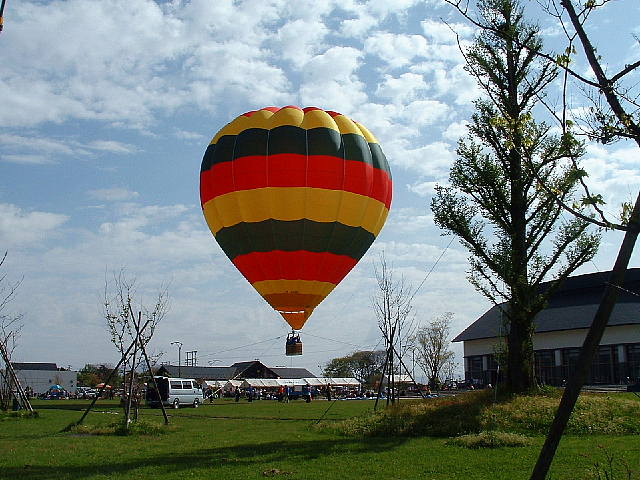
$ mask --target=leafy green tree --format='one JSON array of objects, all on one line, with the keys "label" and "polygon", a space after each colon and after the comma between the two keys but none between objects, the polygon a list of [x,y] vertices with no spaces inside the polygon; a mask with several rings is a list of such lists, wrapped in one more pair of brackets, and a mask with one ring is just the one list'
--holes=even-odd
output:
[{"label": "leafy green tree", "polygon": [[[506,380],[508,390],[515,393],[529,390],[535,385],[533,347],[534,317],[545,305],[548,298],[573,271],[593,258],[599,245],[599,236],[588,232],[589,221],[574,217],[564,220],[559,202],[569,203],[579,179],[574,169],[561,168],[561,160],[567,157],[579,158],[583,146],[568,133],[559,137],[551,135],[549,126],[534,120],[533,110],[549,84],[557,77],[557,65],[539,61],[536,53],[542,49],[538,28],[524,21],[522,9],[517,0],[478,0],[478,24],[488,26],[477,35],[474,45],[465,51],[466,66],[486,95],[475,102],[476,109],[469,126],[469,135],[460,141],[450,175],[450,185],[437,187],[431,204],[436,224],[447,233],[456,235],[471,254],[469,279],[475,287],[497,305],[506,300],[504,315],[507,333]],[[544,178],[548,188],[538,188],[537,178]],[[549,287],[543,289],[540,284],[550,279]]]},{"label": "leafy green tree", "polygon": [[365,385],[372,385],[375,380],[380,376],[385,357],[385,351],[357,351],[347,356],[332,359],[324,368],[323,373],[324,377],[353,377]]},{"label": "leafy green tree", "polygon": [[[106,381],[114,367],[103,364],[99,365],[87,364],[78,372],[78,383],[85,386],[95,387],[97,385]],[[109,379],[109,384],[115,387],[121,386],[122,381],[121,376],[117,374]]]},{"label": "leafy green tree", "polygon": [[323,370],[323,376],[328,378],[339,377],[353,377],[353,368],[350,359],[347,355],[346,357],[341,357],[335,358],[329,361],[325,366]]}]

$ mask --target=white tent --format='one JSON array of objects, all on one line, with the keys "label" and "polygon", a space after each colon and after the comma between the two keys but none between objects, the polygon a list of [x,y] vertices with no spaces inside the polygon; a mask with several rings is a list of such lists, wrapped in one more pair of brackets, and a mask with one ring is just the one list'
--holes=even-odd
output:
[{"label": "white tent", "polygon": [[280,385],[285,386],[295,387],[296,386],[305,386],[309,384],[303,379],[285,379],[279,378],[281,379],[277,379]]},{"label": "white tent", "polygon": [[357,379],[353,378],[339,377],[334,378],[322,377],[316,377],[312,378],[305,378],[303,379],[308,385],[313,386],[324,386],[328,385],[335,386],[355,386],[359,387],[360,383]]},{"label": "white tent", "polygon": [[240,386],[243,388],[253,387],[262,388],[277,388],[282,385],[278,379],[245,379]]},{"label": "white tent", "polygon": [[243,382],[240,380],[228,380],[224,385],[224,390],[232,390],[236,388],[241,386]]},{"label": "white tent", "polygon": [[226,382],[217,380],[213,381],[209,380],[204,380],[203,382],[206,387],[210,387],[216,389],[223,388]]}]

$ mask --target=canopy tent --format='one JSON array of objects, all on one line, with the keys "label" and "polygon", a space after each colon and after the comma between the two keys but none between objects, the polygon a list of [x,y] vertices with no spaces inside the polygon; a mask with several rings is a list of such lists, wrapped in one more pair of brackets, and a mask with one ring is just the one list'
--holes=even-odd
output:
[{"label": "canopy tent", "polygon": [[204,380],[203,382],[206,387],[216,388],[222,388],[224,387],[226,382],[225,381],[215,380],[216,381],[208,380]]},{"label": "canopy tent", "polygon": [[281,378],[276,380],[283,386],[288,386],[292,387],[299,386],[306,386],[309,384],[303,379],[285,379]]},{"label": "canopy tent", "polygon": [[328,385],[333,386],[355,386],[359,387],[360,383],[357,379],[353,378],[345,377],[337,377],[333,378],[325,377],[318,377],[316,378],[307,378],[303,379],[308,385],[315,386],[324,386]]},{"label": "canopy tent", "polygon": [[241,386],[243,382],[241,380],[237,380],[231,379],[233,380],[228,380],[224,385],[224,390],[231,390]]},{"label": "canopy tent", "polygon": [[253,387],[262,388],[277,388],[283,385],[278,379],[245,379],[240,386],[243,388]]}]

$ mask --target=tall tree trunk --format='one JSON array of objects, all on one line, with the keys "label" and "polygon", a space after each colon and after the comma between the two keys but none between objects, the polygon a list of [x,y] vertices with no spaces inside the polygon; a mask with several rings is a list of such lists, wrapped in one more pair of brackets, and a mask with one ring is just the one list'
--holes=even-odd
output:
[{"label": "tall tree trunk", "polygon": [[529,326],[530,320],[525,312],[521,311],[511,313],[510,328],[508,336],[507,372],[507,388],[510,393],[522,393],[531,390],[535,385],[535,380],[532,367],[533,361],[533,349],[531,333]]}]

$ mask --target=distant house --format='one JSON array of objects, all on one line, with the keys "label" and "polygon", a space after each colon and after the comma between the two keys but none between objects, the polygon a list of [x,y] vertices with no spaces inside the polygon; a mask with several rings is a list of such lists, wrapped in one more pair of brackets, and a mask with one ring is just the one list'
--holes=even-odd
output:
[{"label": "distant house", "polygon": [[227,367],[219,366],[203,367],[205,366],[187,366],[165,365],[161,366],[158,371],[158,375],[170,377],[194,378],[200,381],[205,381],[228,380],[232,379],[243,380],[248,378],[255,379],[259,378],[270,379],[287,379],[310,378],[315,376],[305,368],[267,367],[259,361],[249,361],[245,362],[239,362]]},{"label": "distant house", "polygon": [[[547,307],[535,317],[534,347],[536,376],[541,383],[552,385],[562,385],[575,368],[580,349],[600,302],[606,284],[610,276],[610,271],[569,277],[562,287],[550,300]],[[624,287],[619,291],[618,301],[613,311],[590,371],[588,384],[618,384],[640,379],[640,268],[627,270]],[[464,365],[466,381],[481,384],[495,383],[498,367],[495,358],[496,348],[506,332],[502,313],[506,303],[491,308],[455,338],[453,342],[464,342]]]},{"label": "distant house", "polygon": [[74,391],[77,385],[77,372],[58,367],[56,363],[36,362],[11,362],[22,388],[30,387],[35,394],[40,394],[45,392],[53,385],[60,385],[70,392]]}]

